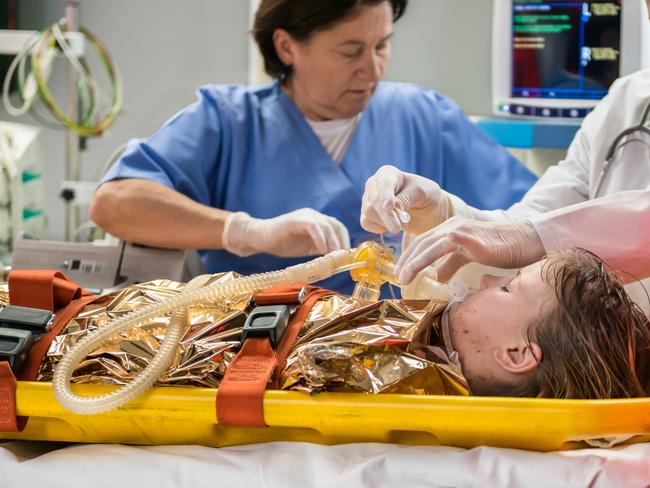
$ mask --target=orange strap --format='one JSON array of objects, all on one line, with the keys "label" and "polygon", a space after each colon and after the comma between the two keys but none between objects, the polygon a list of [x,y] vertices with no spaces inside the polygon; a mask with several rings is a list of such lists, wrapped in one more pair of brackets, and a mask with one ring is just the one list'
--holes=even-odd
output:
[{"label": "orange strap", "polygon": [[285,366],[287,357],[291,348],[295,342],[305,321],[314,306],[321,298],[336,294],[329,290],[318,287],[309,287],[307,295],[302,303],[291,319],[276,349],[277,360],[278,362],[274,376],[274,388],[278,387],[277,383],[282,370]]},{"label": "orange strap", "polygon": [[28,417],[16,417],[16,411],[15,393],[16,387],[16,380],[8,361],[0,361],[0,432],[20,432],[25,428]]},{"label": "orange strap", "polygon": [[312,286],[308,287],[300,287],[296,289],[287,290],[286,286],[281,287],[273,287],[253,296],[253,300],[257,306],[278,305],[283,305],[300,304],[300,294],[304,288],[305,293],[309,293],[311,290],[317,288]]},{"label": "orange strap", "polygon": [[263,394],[277,364],[276,356],[268,337],[253,337],[246,340],[239,352],[228,368],[218,390],[216,402],[217,418],[219,424],[229,426],[266,427],[263,416]]},{"label": "orange strap", "polygon": [[9,285],[10,303],[13,305],[36,308],[52,311],[66,306],[73,300],[90,294],[59,271],[51,270],[15,270],[10,272],[8,281]]},{"label": "orange strap", "polygon": [[263,412],[263,395],[273,376],[276,383],[290,349],[297,337],[304,322],[315,303],[321,298],[334,292],[316,287],[291,286],[271,288],[254,297],[256,305],[299,303],[300,292],[305,288],[307,292],[306,298],[290,321],[276,350],[274,352],[269,338],[252,337],[246,340],[239,352],[228,368],[218,390],[216,401],[217,418],[219,425],[247,427],[266,427]]},{"label": "orange strap", "polygon": [[[0,361],[0,432],[21,432],[27,424],[28,417],[17,417],[15,400],[16,378],[27,381],[31,381],[35,379],[43,359],[52,341],[61,331],[86,305],[99,298],[91,295],[58,271],[25,271],[11,271],[9,278],[10,294],[10,303],[14,305],[53,310],[52,306],[57,308],[52,327],[34,343],[29,352],[27,357],[16,375],[12,371],[7,361]],[[33,279],[33,287],[30,286],[30,275]]]},{"label": "orange strap", "polygon": [[33,381],[36,377],[41,364],[52,342],[68,323],[87,305],[101,297],[89,295],[75,300],[55,314],[53,325],[48,331],[35,342],[31,348],[27,357],[21,366],[16,376],[19,380],[26,381]]}]

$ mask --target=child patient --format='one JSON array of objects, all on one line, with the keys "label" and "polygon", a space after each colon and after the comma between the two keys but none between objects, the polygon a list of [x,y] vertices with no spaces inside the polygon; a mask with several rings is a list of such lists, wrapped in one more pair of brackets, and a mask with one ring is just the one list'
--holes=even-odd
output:
[{"label": "child patient", "polygon": [[[465,379],[473,395],[567,398],[613,398],[647,396],[647,366],[650,360],[650,326],[644,314],[628,297],[616,275],[608,271],[598,257],[584,250],[573,249],[553,252],[542,261],[522,269],[513,277],[482,276],[480,289],[467,295],[462,302],[451,303],[443,314],[444,304],[438,307],[432,322],[430,344],[439,346],[453,359],[455,349]],[[375,389],[362,387],[385,374],[387,364],[392,364],[386,358],[399,353],[390,348],[369,353],[364,347],[369,337],[380,336],[385,343],[395,339],[380,335],[388,328],[361,322],[355,337],[349,334],[344,343],[334,340],[342,334],[340,329],[304,345],[290,355],[287,371],[292,389],[298,386],[321,390],[390,392],[389,388]],[[428,385],[422,391],[439,394],[458,394],[452,390]],[[409,353],[421,351],[413,340],[402,357],[410,360]]]},{"label": "child patient", "polygon": [[543,260],[520,270],[514,278],[483,276],[480,289],[460,303],[451,304],[449,312],[452,346],[458,353],[464,374],[474,395],[529,396],[560,398],[613,398],[647,396],[648,366],[650,359],[650,325],[645,315],[628,297],[616,275],[608,271],[598,257],[584,250],[573,249],[553,252]]},{"label": "child patient", "polygon": [[[280,387],[308,391],[407,392],[437,394],[466,394],[465,379],[473,395],[532,396],[563,398],[613,398],[647,396],[650,355],[650,326],[644,314],[628,297],[615,274],[608,272],[600,259],[585,250],[574,249],[551,253],[545,260],[520,270],[514,278],[483,276],[480,289],[471,293],[461,302],[388,302],[361,308],[356,301],[340,295],[323,300],[306,321],[283,369]],[[226,368],[238,350],[242,315],[249,302],[237,299],[233,303],[197,304],[189,309],[190,323],[179,346],[176,360],[158,383],[218,387]],[[75,382],[128,382],[144,368],[161,342],[167,317],[163,316],[136,330],[120,335],[87,357],[75,376]],[[179,292],[180,285],[163,281],[126,288],[103,305],[94,304],[82,312],[52,344],[38,378],[48,382],[53,368],[70,346],[90,330],[135,308]]]}]

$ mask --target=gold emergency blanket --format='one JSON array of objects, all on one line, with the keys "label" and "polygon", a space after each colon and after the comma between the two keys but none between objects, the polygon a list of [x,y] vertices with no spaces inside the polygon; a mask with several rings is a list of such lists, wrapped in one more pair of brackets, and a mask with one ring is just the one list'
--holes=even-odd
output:
[{"label": "gold emergency blanket", "polygon": [[286,366],[282,374],[281,389],[291,389],[314,393],[321,391],[421,394],[447,394],[468,395],[467,386],[459,368],[451,362],[441,342],[440,317],[447,303],[432,301],[387,300],[363,306],[350,297],[334,296],[320,301],[313,309],[288,357]]},{"label": "gold emergency blanket", "polygon": [[[468,395],[468,390],[460,369],[448,358],[440,330],[440,317],[446,303],[434,301],[387,300],[369,304],[361,303],[349,297],[336,295],[319,300],[313,308],[289,354],[280,382],[281,388],[313,393],[324,391],[346,391],[351,392]],[[240,334],[251,306],[250,296],[241,296],[219,303],[194,305],[189,310],[189,322],[180,342],[174,361],[157,384],[217,387],[240,346]],[[100,348],[88,355],[75,372],[72,382],[125,384],[130,381],[145,368],[158,349],[170,320],[170,315],[163,315],[140,327],[119,333]],[[39,371],[38,381],[51,381],[54,367],[64,354],[85,334],[135,309],[182,292],[184,284],[166,280],[158,280],[149,283],[134,285],[104,297],[85,307],[52,343]],[[233,272],[213,276],[208,285],[238,277]],[[6,300],[6,294],[0,290],[0,301]]]}]

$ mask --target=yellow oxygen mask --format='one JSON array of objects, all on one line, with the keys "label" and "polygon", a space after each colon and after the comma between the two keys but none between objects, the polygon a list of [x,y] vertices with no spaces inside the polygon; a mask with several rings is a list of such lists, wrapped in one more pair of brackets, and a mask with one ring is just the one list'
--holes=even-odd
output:
[{"label": "yellow oxygen mask", "polygon": [[362,301],[366,301],[370,302],[379,300],[382,285],[387,282],[398,285],[397,281],[394,275],[394,256],[392,250],[372,241],[367,241],[356,247],[353,256],[353,263],[358,264],[365,263],[365,265],[350,269],[351,278],[356,282],[352,297]]},{"label": "yellow oxygen mask", "polygon": [[352,250],[352,262],[344,267],[350,271],[351,277],[356,283],[352,297],[364,301],[370,302],[379,300],[382,285],[387,282],[400,287],[402,298],[406,299],[447,300],[453,299],[459,295],[465,296],[467,293],[466,286],[459,277],[454,277],[449,284],[440,283],[437,279],[437,274],[434,266],[430,266],[421,271],[409,285],[401,285],[395,277],[394,268],[395,261],[393,251],[389,248],[373,241],[367,241]]}]

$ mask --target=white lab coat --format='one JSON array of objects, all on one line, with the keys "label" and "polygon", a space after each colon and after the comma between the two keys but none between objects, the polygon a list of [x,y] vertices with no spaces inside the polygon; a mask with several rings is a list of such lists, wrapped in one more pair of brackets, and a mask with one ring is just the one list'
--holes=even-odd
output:
[{"label": "white lab coat", "polygon": [[622,277],[629,281],[634,277],[641,278],[650,276],[650,188],[645,190],[625,191],[529,218],[542,238],[546,250],[550,250],[571,247],[580,247],[592,250],[614,268],[631,274],[633,277]]},{"label": "white lab coat", "polygon": [[589,248],[617,268],[640,277],[650,277],[650,136],[637,132],[622,142],[597,196],[593,194],[607,154],[613,141],[620,132],[639,123],[650,100],[650,70],[644,70],[620,79],[613,84],[609,93],[585,120],[570,147],[565,160],[548,170],[519,203],[507,211],[514,217],[527,217],[533,222],[547,250],[576,246]]},{"label": "white lab coat", "polygon": [[[644,70],[620,79],[613,84],[608,94],[586,118],[568,150],[566,158],[557,165],[549,168],[519,203],[504,211],[476,211],[454,198],[454,214],[488,220],[530,220],[536,228],[547,250],[570,247],[582,247],[593,251],[617,269],[640,277],[650,277],[650,136],[637,132],[621,143],[598,195],[594,195],[596,185],[611,144],[620,132],[639,123],[650,100],[650,70]],[[644,289],[628,289],[631,296],[648,312],[649,306]],[[645,280],[645,286],[650,292],[650,280]]]},{"label": "white lab coat", "polygon": [[598,195],[594,195],[595,187],[611,144],[620,132],[639,123],[650,98],[650,70],[644,70],[620,79],[613,84],[608,94],[586,118],[571,144],[565,160],[547,170],[520,202],[512,206],[508,211],[511,218],[527,217],[623,191],[644,189],[650,185],[650,137],[644,134],[636,133],[621,144]]}]

